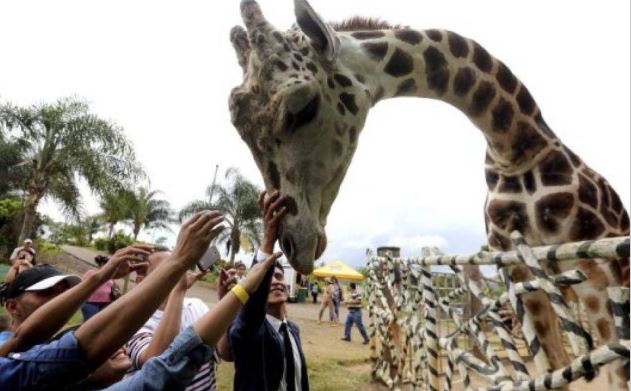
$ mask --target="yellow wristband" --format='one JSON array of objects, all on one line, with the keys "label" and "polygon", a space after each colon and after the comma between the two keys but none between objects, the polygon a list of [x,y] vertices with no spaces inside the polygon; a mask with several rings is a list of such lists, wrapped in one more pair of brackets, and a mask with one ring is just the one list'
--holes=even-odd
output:
[{"label": "yellow wristband", "polygon": [[249,299],[249,295],[242,285],[238,284],[231,289],[231,291],[244,306]]}]

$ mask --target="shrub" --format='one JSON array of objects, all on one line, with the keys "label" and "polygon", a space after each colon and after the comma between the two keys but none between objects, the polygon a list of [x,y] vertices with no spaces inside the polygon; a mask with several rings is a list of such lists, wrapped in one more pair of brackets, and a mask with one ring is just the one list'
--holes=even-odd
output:
[{"label": "shrub", "polygon": [[134,243],[134,239],[130,236],[126,235],[123,231],[119,230],[113,235],[111,239],[109,239],[106,245],[108,253],[112,254],[118,250]]},{"label": "shrub", "polygon": [[103,251],[107,250],[107,247],[109,240],[108,238],[98,238],[94,240],[94,245],[97,250]]}]

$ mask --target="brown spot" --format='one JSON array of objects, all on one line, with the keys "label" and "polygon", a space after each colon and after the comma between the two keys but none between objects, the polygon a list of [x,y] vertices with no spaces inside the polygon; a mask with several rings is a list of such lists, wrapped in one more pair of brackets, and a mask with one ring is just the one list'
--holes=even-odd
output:
[{"label": "brown spot", "polygon": [[455,94],[459,96],[463,96],[467,94],[475,83],[475,74],[472,68],[467,66],[459,69],[455,76],[453,84],[453,90]]},{"label": "brown spot", "polygon": [[459,57],[466,57],[469,52],[468,41],[461,36],[457,34],[452,32],[448,32],[448,41],[450,50],[454,57],[458,58]]},{"label": "brown spot", "polygon": [[289,68],[288,67],[284,62],[280,60],[276,60],[275,63],[276,67],[280,70],[284,72],[285,71]]},{"label": "brown spot", "polygon": [[529,312],[532,316],[536,316],[541,312],[544,307],[542,303],[537,300],[529,299],[531,300],[526,299],[528,300],[525,300],[525,306]]},{"label": "brown spot", "polygon": [[314,74],[316,74],[318,71],[317,67],[311,62],[309,62],[306,64],[306,68]]},{"label": "brown spot", "polygon": [[335,87],[335,85],[332,78],[328,77],[330,78],[327,78],[327,84],[329,89],[334,89]]},{"label": "brown spot", "polygon": [[439,30],[434,29],[430,29],[425,31],[428,37],[432,40],[436,42],[440,42],[442,40],[443,36],[442,32]]},{"label": "brown spot", "polygon": [[342,143],[338,140],[333,140],[333,150],[336,157],[340,157],[342,155],[343,151],[343,147]]},{"label": "brown spot", "polygon": [[434,47],[428,47],[423,53],[426,69],[426,79],[429,88],[436,91],[438,95],[442,95],[446,91],[449,79],[448,65],[446,60],[444,54]]},{"label": "brown spot", "polygon": [[592,212],[584,208],[580,207],[570,231],[570,239],[573,241],[579,241],[583,240],[596,239],[604,232],[605,228],[601,220]]},{"label": "brown spot", "polygon": [[543,148],[547,145],[546,141],[532,126],[525,122],[519,121],[515,129],[515,135],[513,139],[513,143],[511,145],[512,156],[511,156],[513,164],[519,164],[533,157]]},{"label": "brown spot", "polygon": [[499,228],[506,232],[512,232],[513,230],[517,230],[524,234],[526,233],[529,227],[528,219],[526,211],[526,205],[520,202],[500,200],[493,200],[488,204],[487,211],[488,211],[490,220]]},{"label": "brown spot", "polygon": [[570,149],[566,146],[563,146],[564,151],[566,152],[570,159],[573,165],[573,166],[578,168],[581,164],[582,163],[579,157]]},{"label": "brown spot", "polygon": [[486,169],[485,171],[485,175],[487,184],[489,190],[492,191],[494,190],[499,180],[499,174],[495,171],[490,169]]},{"label": "brown spot", "polygon": [[588,280],[586,283],[590,286],[597,290],[601,291],[606,289],[609,285],[609,280],[607,276],[600,266],[595,261],[591,260],[583,260],[577,262],[577,268],[586,275]]},{"label": "brown spot", "polygon": [[521,184],[519,180],[519,177],[515,176],[506,176],[502,175],[501,178],[500,185],[498,191],[502,193],[518,193],[522,191]]},{"label": "brown spot", "polygon": [[338,102],[336,107],[340,115],[345,115],[345,109],[344,105],[340,102]]},{"label": "brown spot", "polygon": [[355,99],[355,95],[346,93],[341,93],[339,97],[341,101],[346,108],[351,114],[356,115],[359,109],[356,103]]},{"label": "brown spot", "polygon": [[335,80],[341,87],[348,87],[352,86],[352,82],[349,78],[344,75],[337,73],[333,75]]},{"label": "brown spot", "polygon": [[601,339],[608,342],[612,335],[611,330],[610,324],[610,320],[606,318],[601,318],[597,320],[596,325],[598,329]]},{"label": "brown spot", "polygon": [[496,92],[495,88],[492,83],[485,81],[480,83],[473,95],[471,104],[469,108],[470,114],[476,116],[482,114],[488,107],[495,96]]},{"label": "brown spot", "polygon": [[570,184],[572,181],[573,170],[566,156],[561,151],[551,151],[542,161],[539,166],[541,174],[542,183],[547,186],[556,185],[563,185]]},{"label": "brown spot", "polygon": [[492,70],[492,58],[488,52],[481,46],[478,43],[474,42],[474,51],[473,62],[475,63],[479,70],[488,73]]},{"label": "brown spot", "polygon": [[[491,234],[489,235],[488,240],[489,246],[493,249],[505,251],[511,249],[511,242],[509,238],[491,229]],[[485,219],[489,218],[485,213]],[[488,226],[488,221],[487,224]]]},{"label": "brown spot", "polygon": [[600,301],[598,297],[593,295],[585,298],[585,305],[590,312],[598,312],[599,308],[599,305]]},{"label": "brown spot", "polygon": [[547,325],[544,323],[540,321],[535,321],[534,323],[534,327],[538,336],[541,338],[542,338],[547,334],[549,329]]},{"label": "brown spot", "polygon": [[503,62],[499,62],[497,71],[496,78],[498,82],[503,89],[510,94],[514,92],[517,85],[517,79],[510,70]]},{"label": "brown spot", "polygon": [[506,133],[510,129],[513,119],[514,111],[511,103],[503,98],[500,98],[500,100],[493,110],[492,113],[492,122],[493,130],[500,133]]},{"label": "brown spot", "polygon": [[579,187],[578,192],[580,201],[590,206],[595,209],[598,209],[598,192],[596,186],[587,177],[582,174],[579,174]]},{"label": "brown spot", "polygon": [[536,190],[536,183],[534,175],[531,169],[530,171],[525,172],[523,176],[524,186],[526,190],[527,190],[529,194],[533,194]]},{"label": "brown spot", "polygon": [[393,31],[396,38],[411,45],[415,45],[421,42],[423,38],[422,34],[417,31],[409,29],[397,29]]},{"label": "brown spot", "polygon": [[362,48],[366,51],[373,60],[377,61],[381,61],[387,53],[388,48],[388,44],[384,42],[377,42],[379,43],[371,42],[361,44]]},{"label": "brown spot", "polygon": [[574,195],[571,193],[565,192],[563,193],[555,193],[547,195],[543,197],[535,203],[535,209],[537,225],[545,232],[555,233],[561,225],[561,222],[569,215],[574,203]]},{"label": "brown spot", "polygon": [[408,78],[401,82],[397,87],[397,91],[395,92],[395,96],[413,96],[416,92],[416,88],[417,88],[415,80],[412,78]]},{"label": "brown spot", "polygon": [[373,31],[362,31],[354,32],[351,34],[354,38],[362,40],[368,39],[379,38],[385,36],[385,34],[383,31],[375,30]]},{"label": "brown spot", "polygon": [[525,115],[531,115],[536,108],[536,104],[533,98],[527,88],[522,84],[517,95],[517,101],[521,112]]},{"label": "brown spot", "polygon": [[400,77],[409,74],[413,69],[413,60],[412,56],[408,53],[404,51],[397,47],[394,52],[391,56],[386,65],[384,71],[388,74],[394,77]]},{"label": "brown spot", "polygon": [[[522,282],[528,280],[531,276],[531,274],[526,266],[514,266],[510,271],[510,280],[514,282]],[[526,306],[527,308],[531,302],[537,303],[535,304],[539,306],[541,305],[535,301],[531,300],[526,302]]]}]

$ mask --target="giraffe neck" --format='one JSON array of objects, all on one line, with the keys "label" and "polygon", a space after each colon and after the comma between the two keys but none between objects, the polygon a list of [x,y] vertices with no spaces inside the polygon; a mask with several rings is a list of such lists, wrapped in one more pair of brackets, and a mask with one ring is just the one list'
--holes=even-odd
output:
[{"label": "giraffe neck", "polygon": [[342,33],[342,49],[339,61],[364,82],[371,95],[373,104],[382,99],[403,96],[413,96],[443,100],[461,110],[483,133],[487,141],[489,161],[497,168],[507,173],[516,173],[529,169],[551,150],[561,144],[545,123],[537,105],[527,89],[502,62],[494,58],[483,48],[475,42],[448,31],[399,29]]}]

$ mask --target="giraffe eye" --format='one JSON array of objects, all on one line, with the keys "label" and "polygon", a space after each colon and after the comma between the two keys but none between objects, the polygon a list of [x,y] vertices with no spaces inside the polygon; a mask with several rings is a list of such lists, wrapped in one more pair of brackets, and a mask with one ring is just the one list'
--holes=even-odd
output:
[{"label": "giraffe eye", "polygon": [[319,105],[320,95],[316,94],[314,98],[307,103],[298,113],[287,113],[284,120],[284,130],[291,133],[295,131],[304,125],[312,121],[315,117],[319,109]]}]

